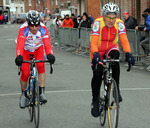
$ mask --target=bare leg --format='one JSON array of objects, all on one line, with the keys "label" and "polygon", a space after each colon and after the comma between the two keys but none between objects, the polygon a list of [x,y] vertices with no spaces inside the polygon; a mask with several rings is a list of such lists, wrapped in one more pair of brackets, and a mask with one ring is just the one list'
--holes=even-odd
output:
[{"label": "bare leg", "polygon": [[39,83],[40,89],[39,87],[40,98],[40,102],[46,103],[47,101],[47,100],[44,93],[45,89],[45,80],[46,74],[44,73],[40,73],[42,74],[38,74]]},{"label": "bare leg", "polygon": [[20,78],[21,90],[25,91],[23,90],[26,90],[27,86],[27,80],[26,82],[21,80]]},{"label": "bare leg", "polygon": [[38,74],[39,86],[41,87],[45,87],[45,82],[46,74],[44,73],[40,73],[42,74]]}]

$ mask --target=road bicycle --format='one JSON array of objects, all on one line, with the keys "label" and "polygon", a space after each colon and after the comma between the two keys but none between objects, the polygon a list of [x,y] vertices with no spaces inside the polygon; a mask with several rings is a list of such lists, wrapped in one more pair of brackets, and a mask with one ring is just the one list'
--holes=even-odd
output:
[{"label": "road bicycle", "polygon": [[[30,120],[32,123],[34,118],[35,128],[39,128],[40,116],[40,105],[42,105],[42,104],[39,100],[39,83],[37,75],[37,70],[36,63],[45,62],[49,62],[49,60],[35,60],[37,59],[33,58],[33,55],[30,55],[30,61],[23,61],[23,63],[30,63],[30,71],[29,80],[29,84],[27,88],[27,99],[28,99],[27,103],[27,107],[29,111],[30,119]],[[51,75],[53,71],[53,67],[50,63],[50,73]],[[20,66],[18,69],[18,75],[20,75]]]},{"label": "road bicycle", "polygon": [[[111,59],[108,55],[108,58],[103,60],[102,59],[103,65],[103,71],[102,82],[100,90],[99,101],[99,111],[100,113],[99,118],[101,126],[103,126],[105,125],[106,117],[106,112],[108,117],[108,122],[109,128],[116,128],[118,127],[119,113],[119,102],[118,91],[117,86],[115,81],[112,77],[112,70],[114,63],[119,63],[119,59]],[[131,67],[131,65],[129,65],[127,71],[130,71]]]}]

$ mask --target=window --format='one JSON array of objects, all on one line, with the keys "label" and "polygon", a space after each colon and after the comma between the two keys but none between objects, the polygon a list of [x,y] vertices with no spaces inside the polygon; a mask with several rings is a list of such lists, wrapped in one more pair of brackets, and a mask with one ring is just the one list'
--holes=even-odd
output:
[{"label": "window", "polygon": [[6,5],[7,5],[11,4],[9,2],[9,0],[6,0]]},{"label": "window", "polygon": [[40,0],[37,0],[37,5],[40,5]]},{"label": "window", "polygon": [[64,5],[62,2],[61,5],[62,9]]},{"label": "window", "polygon": [[29,0],[29,6],[32,6],[31,1],[32,0]]},{"label": "window", "polygon": [[23,13],[23,7],[21,7],[21,13]]},{"label": "window", "polygon": [[56,0],[56,5],[58,5],[58,0]]},{"label": "window", "polygon": [[18,12],[18,7],[16,7],[16,12]]},{"label": "window", "polygon": [[53,0],[52,1],[52,6],[53,4]]}]

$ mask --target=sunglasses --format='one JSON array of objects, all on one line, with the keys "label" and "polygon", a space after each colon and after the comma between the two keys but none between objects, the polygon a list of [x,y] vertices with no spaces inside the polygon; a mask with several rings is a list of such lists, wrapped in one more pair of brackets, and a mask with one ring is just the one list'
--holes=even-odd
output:
[{"label": "sunglasses", "polygon": [[33,26],[37,27],[41,26],[39,24],[35,25],[31,24],[27,24],[31,27],[35,27]]},{"label": "sunglasses", "polygon": [[116,20],[117,17],[113,17],[105,16],[106,20],[112,20],[110,19],[115,20]]}]

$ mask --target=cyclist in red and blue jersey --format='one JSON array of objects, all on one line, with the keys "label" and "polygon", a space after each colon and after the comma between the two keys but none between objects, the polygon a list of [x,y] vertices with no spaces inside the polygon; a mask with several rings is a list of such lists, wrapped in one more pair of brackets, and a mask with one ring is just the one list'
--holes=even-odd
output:
[{"label": "cyclist in red and blue jersey", "polygon": [[[32,54],[35,59],[38,60],[44,60],[44,47],[47,57],[47,58],[50,62],[52,65],[55,61],[55,57],[53,54],[52,46],[51,45],[50,36],[46,27],[41,21],[40,13],[39,13],[36,11],[32,10],[27,13],[27,22],[24,23],[21,27],[18,34],[16,52],[16,57],[15,62],[17,66],[21,66],[21,76],[20,80],[21,88],[22,93],[20,97],[20,108],[25,108],[27,103],[27,99],[26,94],[27,83],[30,71],[29,67],[29,63],[22,63],[24,59],[25,60],[30,60],[30,54]],[[39,87],[40,93],[40,102],[46,103],[47,101],[45,94],[45,70],[44,63],[37,63],[38,75],[39,84],[40,88]]]}]

